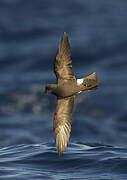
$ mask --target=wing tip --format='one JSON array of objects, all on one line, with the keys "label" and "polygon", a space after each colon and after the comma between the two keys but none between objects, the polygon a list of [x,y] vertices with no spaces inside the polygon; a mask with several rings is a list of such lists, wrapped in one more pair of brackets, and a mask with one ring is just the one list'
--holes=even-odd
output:
[{"label": "wing tip", "polygon": [[67,32],[64,32],[62,38],[61,39],[62,41],[67,40],[68,40],[68,37]]},{"label": "wing tip", "polygon": [[67,148],[68,142],[64,143],[63,144],[62,139],[56,138],[56,144],[55,142],[56,146],[56,149],[58,154],[61,155],[62,155],[66,148]]},{"label": "wing tip", "polygon": [[67,32],[65,32],[64,31],[63,36],[67,36]]},{"label": "wing tip", "polygon": [[62,147],[56,146],[57,153],[58,153],[60,157],[64,152],[67,146],[60,148]]},{"label": "wing tip", "polygon": [[57,54],[59,57],[59,55],[65,57],[66,57],[67,60],[69,58],[71,54],[70,49],[70,44],[68,36],[66,32],[64,32],[59,42]]},{"label": "wing tip", "polygon": [[70,134],[67,132],[64,131],[66,130],[61,127],[60,130],[56,136],[55,141],[56,149],[59,155],[63,155],[62,154],[65,150],[67,148]]}]

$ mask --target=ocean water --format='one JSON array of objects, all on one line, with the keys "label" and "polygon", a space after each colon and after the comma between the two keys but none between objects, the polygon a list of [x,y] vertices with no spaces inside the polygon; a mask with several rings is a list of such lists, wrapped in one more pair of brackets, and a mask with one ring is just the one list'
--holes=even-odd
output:
[{"label": "ocean water", "polygon": [[[123,0],[106,0],[94,0],[78,1],[74,0],[67,1],[35,0],[0,0],[0,179],[15,180],[30,180],[34,179],[39,180],[47,179],[62,180],[66,179],[81,180],[120,180],[127,179],[127,49],[127,25],[126,21],[127,17],[127,2]],[[99,86],[97,90],[83,93],[76,96],[75,101],[71,138],[68,147],[61,157],[58,155],[55,148],[52,128],[56,99],[53,95],[46,96],[43,94],[45,85],[55,81],[55,76],[53,72],[53,65],[59,40],[64,31],[67,32],[71,43],[73,64],[76,76],[79,78],[93,72],[97,72],[99,82]]]}]

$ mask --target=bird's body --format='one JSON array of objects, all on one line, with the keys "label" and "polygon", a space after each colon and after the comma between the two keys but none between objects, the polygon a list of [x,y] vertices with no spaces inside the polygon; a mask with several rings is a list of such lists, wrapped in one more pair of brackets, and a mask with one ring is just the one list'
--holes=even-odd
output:
[{"label": "bird's body", "polygon": [[64,81],[58,84],[56,84],[46,85],[48,86],[46,87],[51,89],[51,93],[57,96],[57,97],[64,98],[72,96],[78,94],[80,92],[93,89],[97,87],[97,82],[95,81],[96,77],[96,73],[95,72],[91,74],[86,77],[81,79],[73,80]]},{"label": "bird's body", "polygon": [[53,85],[57,87],[53,89],[52,90],[52,94],[56,95],[57,97],[64,98],[69,97],[78,93],[79,92],[81,87],[79,86],[77,86],[77,82],[76,81],[72,81],[70,80],[69,82],[65,82],[57,85],[58,84],[55,84]]},{"label": "bird's body", "polygon": [[46,86],[46,92],[56,95],[57,99],[56,110],[55,112],[53,126],[54,130],[56,147],[58,152],[61,153],[64,151],[67,146],[67,144],[69,140],[71,129],[71,123],[72,115],[74,100],[75,95],[83,91],[96,89],[95,88],[99,85],[98,84],[95,72],[85,77],[80,79],[76,79],[73,71],[71,58],[70,47],[69,41],[66,33],[64,33],[59,45],[55,63],[54,66],[54,71],[56,75],[57,80],[57,84],[50,84]]}]

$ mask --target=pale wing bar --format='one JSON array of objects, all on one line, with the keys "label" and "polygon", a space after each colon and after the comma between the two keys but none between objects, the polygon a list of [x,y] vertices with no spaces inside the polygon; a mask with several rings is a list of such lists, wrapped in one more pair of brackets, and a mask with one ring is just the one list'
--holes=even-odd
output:
[{"label": "pale wing bar", "polygon": [[72,114],[74,101],[74,97],[70,97],[62,99],[57,99],[57,102],[55,114],[53,127],[54,127],[55,140],[56,146],[58,152],[61,153],[64,151],[67,146],[67,142],[68,143],[71,131],[71,126]]}]

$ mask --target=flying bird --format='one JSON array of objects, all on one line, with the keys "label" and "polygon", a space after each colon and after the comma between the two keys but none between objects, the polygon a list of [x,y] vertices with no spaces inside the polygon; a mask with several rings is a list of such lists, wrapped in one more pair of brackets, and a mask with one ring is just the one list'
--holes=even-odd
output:
[{"label": "flying bird", "polygon": [[75,95],[83,91],[96,89],[98,85],[97,77],[96,76],[96,72],[94,72],[87,76],[80,79],[76,79],[73,69],[72,64],[71,56],[70,45],[67,34],[65,31],[60,41],[58,48],[54,65],[54,72],[56,76],[57,82],[56,84],[48,84],[45,88],[45,92],[46,94],[50,93],[55,95],[57,98],[56,107],[54,116],[53,127],[55,138],[55,142],[57,151],[59,154],[63,153],[68,143],[71,131],[72,118],[72,114],[74,102]]}]

